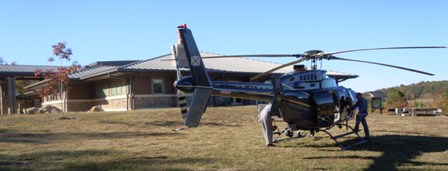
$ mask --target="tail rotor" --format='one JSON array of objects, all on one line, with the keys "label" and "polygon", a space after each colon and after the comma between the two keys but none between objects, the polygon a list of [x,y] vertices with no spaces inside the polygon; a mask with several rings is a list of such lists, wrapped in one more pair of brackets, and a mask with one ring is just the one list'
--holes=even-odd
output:
[{"label": "tail rotor", "polygon": [[[176,68],[177,80],[181,80],[183,78],[181,73],[180,68],[182,60],[183,59],[186,57],[182,58],[182,56],[184,53],[183,47],[182,44],[181,45],[179,40],[178,44],[172,46],[172,58],[174,59]],[[187,104],[185,92],[182,91],[178,89],[177,92],[178,103],[181,110],[182,119],[185,119],[188,111],[188,106]]]}]

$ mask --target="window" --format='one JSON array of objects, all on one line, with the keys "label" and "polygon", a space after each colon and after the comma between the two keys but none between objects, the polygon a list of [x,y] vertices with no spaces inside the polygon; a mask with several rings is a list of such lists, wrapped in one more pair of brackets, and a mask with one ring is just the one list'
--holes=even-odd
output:
[{"label": "window", "polygon": [[163,79],[152,79],[152,93],[155,94],[163,94],[164,92],[164,83]]},{"label": "window", "polygon": [[242,99],[240,98],[235,98],[235,103],[242,103]]},{"label": "window", "polygon": [[121,95],[126,94],[126,84],[124,80],[114,80],[110,82],[110,88],[111,94],[112,96],[117,95]]},{"label": "window", "polygon": [[102,85],[99,83],[95,85],[96,92],[95,93],[97,98],[104,97],[105,97],[105,95],[103,91]]},{"label": "window", "polygon": [[110,95],[109,92],[109,84],[108,83],[104,83],[101,85],[104,97],[106,97]]},{"label": "window", "polygon": [[242,103],[242,99],[240,98],[232,98],[231,106],[232,105],[241,105]]},{"label": "window", "polygon": [[113,96],[117,95],[117,86],[118,88],[117,83],[116,81],[112,81],[110,84],[111,94],[111,96]]},{"label": "window", "polygon": [[96,97],[99,98],[103,98],[109,95],[108,83],[106,82],[99,82],[101,83],[97,83],[96,86]]},{"label": "window", "polygon": [[116,87],[117,85],[116,90],[117,95],[121,95],[124,94],[122,90],[122,89],[124,85],[123,86],[123,81],[122,80],[118,81],[117,82]]},{"label": "window", "polygon": [[127,93],[126,88],[126,81],[124,80],[111,80],[109,81],[101,82],[96,84],[95,89],[96,87],[96,91],[95,93],[97,98],[102,98],[112,96],[122,95]]}]

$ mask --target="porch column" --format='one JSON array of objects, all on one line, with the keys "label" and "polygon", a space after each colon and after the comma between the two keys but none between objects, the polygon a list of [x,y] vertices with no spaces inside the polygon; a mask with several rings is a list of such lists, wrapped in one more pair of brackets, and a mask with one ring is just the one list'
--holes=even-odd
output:
[{"label": "porch column", "polygon": [[2,80],[0,83],[0,113],[2,116],[5,112],[4,111],[4,102],[3,104],[4,99],[3,101],[4,97],[3,94],[4,94],[3,90],[3,86],[4,82]]},{"label": "porch column", "polygon": [[8,86],[7,88],[8,94],[8,114],[12,114],[16,113],[16,91],[15,78],[13,77],[9,77],[7,78],[8,84],[7,82]]}]

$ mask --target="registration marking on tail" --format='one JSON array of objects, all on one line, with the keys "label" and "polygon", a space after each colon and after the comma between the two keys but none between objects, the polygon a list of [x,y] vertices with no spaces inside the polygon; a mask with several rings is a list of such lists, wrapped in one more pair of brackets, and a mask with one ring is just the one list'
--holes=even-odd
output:
[{"label": "registration marking on tail", "polygon": [[199,56],[193,56],[191,57],[192,59],[191,64],[194,66],[201,66],[201,57]]}]

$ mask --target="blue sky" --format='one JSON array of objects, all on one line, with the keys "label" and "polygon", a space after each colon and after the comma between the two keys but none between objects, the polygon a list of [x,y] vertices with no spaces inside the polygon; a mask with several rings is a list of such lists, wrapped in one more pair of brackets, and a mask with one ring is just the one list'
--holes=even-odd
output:
[{"label": "blue sky", "polygon": [[[192,30],[200,50],[222,54],[299,53],[312,49],[331,51],[363,48],[397,46],[440,45],[448,46],[448,1],[385,1],[272,1],[236,1],[231,0],[221,1],[115,1],[111,0],[97,1],[76,0],[69,1],[35,0],[1,0],[0,5],[0,56],[9,62],[15,61],[19,64],[30,64],[49,65],[47,58],[51,56],[51,45],[64,40],[73,51],[72,59],[84,65],[101,60],[114,60],[145,59],[170,53],[170,46],[177,41],[176,25],[187,23]],[[417,83],[421,81],[448,80],[447,68],[448,58],[448,49],[424,49],[422,50],[397,50],[348,53],[339,55],[341,57],[386,63],[418,69],[437,74],[433,77],[378,66],[348,62],[324,61],[322,68],[358,74],[359,78],[342,83],[345,87],[350,87],[357,91],[365,91],[405,84]],[[279,58],[268,60],[284,64],[294,59]]]}]

